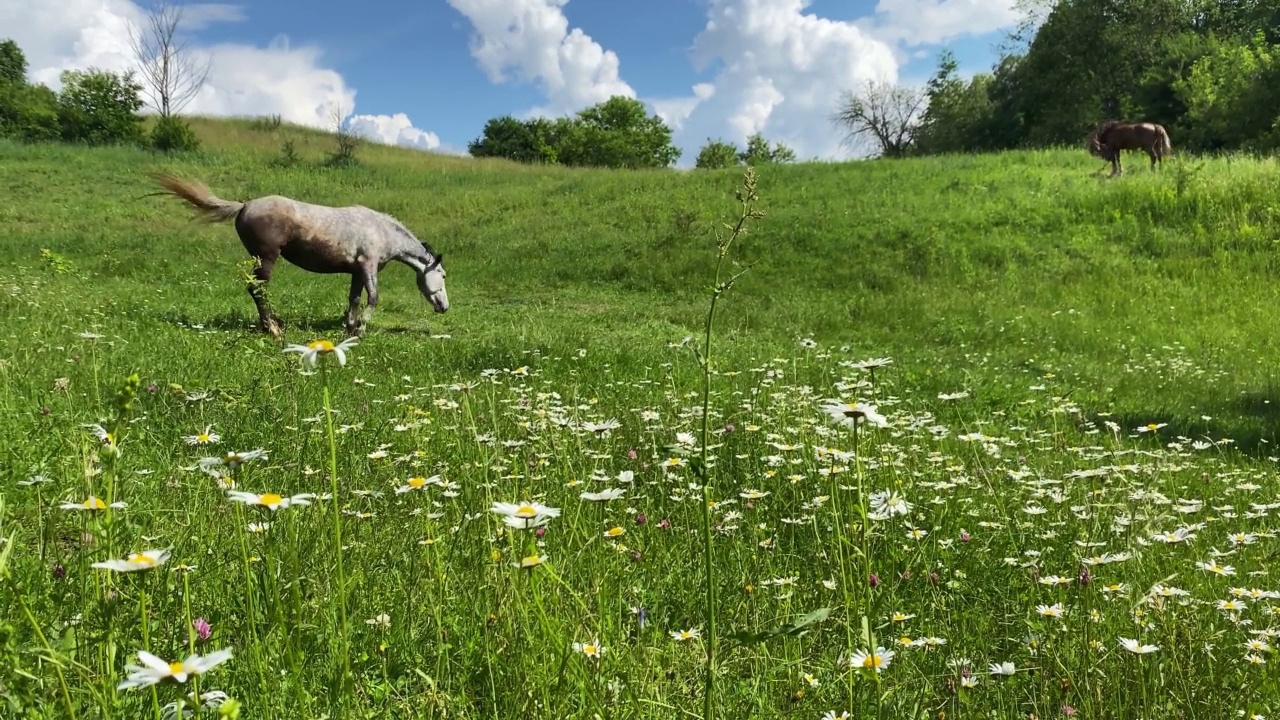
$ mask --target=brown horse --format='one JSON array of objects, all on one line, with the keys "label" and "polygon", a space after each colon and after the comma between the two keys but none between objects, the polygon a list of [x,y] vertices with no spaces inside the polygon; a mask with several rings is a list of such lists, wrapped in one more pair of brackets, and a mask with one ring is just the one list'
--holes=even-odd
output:
[{"label": "brown horse", "polygon": [[[248,290],[258,310],[260,326],[278,340],[281,335],[280,319],[268,309],[264,289],[280,256],[302,269],[316,273],[350,273],[351,281],[345,324],[349,334],[363,335],[369,317],[378,304],[377,276],[380,270],[392,259],[408,265],[416,272],[418,289],[438,313],[447,312],[449,305],[444,283],[443,258],[391,216],[362,206],[334,207],[307,203],[280,196],[267,196],[240,202],[221,200],[201,184],[162,173],[155,178],[165,190],[158,194],[172,194],[186,201],[208,222],[232,221],[245,250],[259,261]],[[368,292],[365,313],[357,315],[362,292]]]},{"label": "brown horse", "polygon": [[1122,150],[1143,150],[1150,156],[1152,170],[1156,169],[1157,163],[1163,163],[1163,157],[1172,153],[1172,146],[1168,135],[1164,127],[1155,123],[1126,123],[1115,121],[1110,121],[1101,125],[1090,137],[1088,146],[1091,154],[1110,161],[1112,165],[1112,176],[1122,173],[1121,154]]}]

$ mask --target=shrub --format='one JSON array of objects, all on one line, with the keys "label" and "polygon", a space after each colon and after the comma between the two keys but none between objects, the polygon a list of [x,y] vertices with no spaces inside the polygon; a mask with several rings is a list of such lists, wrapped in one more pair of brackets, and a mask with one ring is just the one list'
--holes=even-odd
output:
[{"label": "shrub", "polygon": [[200,141],[188,123],[177,116],[160,117],[150,132],[150,141],[152,147],[163,152],[180,152],[193,151],[199,148]]}]

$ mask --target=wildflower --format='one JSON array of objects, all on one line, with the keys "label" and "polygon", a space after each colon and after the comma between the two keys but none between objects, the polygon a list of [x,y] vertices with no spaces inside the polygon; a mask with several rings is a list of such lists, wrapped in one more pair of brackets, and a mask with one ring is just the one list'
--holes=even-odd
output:
[{"label": "wildflower", "polygon": [[538,527],[544,525],[551,519],[560,515],[560,509],[546,506],[539,503],[525,502],[518,504],[494,501],[489,511],[502,515],[504,521],[507,525],[515,528],[524,529]]},{"label": "wildflower", "polygon": [[143,666],[127,665],[126,669],[131,673],[126,680],[116,686],[118,690],[151,686],[164,681],[183,683],[190,677],[204,674],[233,657],[229,647],[203,656],[192,654],[180,663],[167,663],[158,657],[146,651],[138,651],[138,657]]},{"label": "wildflower", "polygon": [[251,451],[241,452],[230,451],[221,457],[210,457],[202,458],[198,463],[200,468],[207,473],[217,475],[217,468],[224,467],[233,472],[243,465],[254,460],[267,458],[267,453],[261,449],[256,449]]},{"label": "wildflower", "polygon": [[210,636],[211,638],[212,630],[211,626],[205,618],[197,618],[192,621],[193,628],[201,640],[207,640]]},{"label": "wildflower", "polygon": [[1011,676],[1016,673],[1016,667],[1014,663],[1007,661],[999,663],[993,663],[989,665],[989,671],[992,676]]},{"label": "wildflower", "polygon": [[411,477],[405,485],[396,488],[396,494],[401,494],[416,490],[422,489],[429,485],[436,484],[440,484],[441,479],[439,475],[428,478],[424,478],[419,476]]},{"label": "wildflower", "polygon": [[318,357],[323,354],[334,354],[337,358],[340,365],[345,366],[346,358],[345,352],[358,343],[358,338],[353,337],[347,339],[336,345],[327,340],[316,340],[304,345],[292,344],[285,347],[282,352],[298,352],[305,363],[311,367],[315,367]]},{"label": "wildflower", "polygon": [[870,518],[877,520],[883,520],[895,515],[906,515],[915,507],[895,491],[886,490],[874,493],[869,498],[871,509]]},{"label": "wildflower", "polygon": [[211,427],[207,426],[204,431],[193,435],[183,437],[183,440],[190,445],[196,445],[215,444],[219,442],[221,438],[219,434],[212,431]]},{"label": "wildflower", "polygon": [[894,652],[878,646],[874,653],[866,653],[860,650],[852,656],[850,660],[851,667],[858,668],[872,668],[878,673],[889,666],[894,656]]},{"label": "wildflower", "polygon": [[546,562],[548,558],[546,555],[531,555],[521,559],[518,563],[512,563],[512,566],[522,569],[530,570]]},{"label": "wildflower", "polygon": [[604,537],[610,538],[614,538],[622,536],[625,532],[625,529],[620,526],[616,526],[604,532]]},{"label": "wildflower", "polygon": [[93,563],[91,567],[122,572],[132,572],[152,569],[163,564],[170,558],[171,550],[148,550],[137,553],[131,553],[124,559],[114,559]]},{"label": "wildflower", "polygon": [[830,400],[823,405],[822,409],[836,424],[847,427],[854,427],[858,424],[868,422],[878,427],[887,427],[888,423],[885,417],[876,411],[876,406],[860,402],[846,403],[834,400]]},{"label": "wildflower", "polygon": [[83,503],[65,502],[60,505],[61,509],[68,510],[99,511],[104,510],[108,507],[119,509],[126,507],[126,503],[119,501],[113,502],[109,505],[99,498],[95,496],[89,496]]},{"label": "wildflower", "polygon": [[584,492],[580,494],[580,498],[587,501],[609,501],[621,498],[625,495],[626,490],[621,488],[611,488],[598,492]]},{"label": "wildflower", "polygon": [[671,631],[670,634],[673,639],[677,641],[683,641],[700,637],[700,631],[696,628],[691,628],[691,629]]},{"label": "wildflower", "polygon": [[604,653],[606,648],[598,643],[598,639],[588,643],[579,643],[575,642],[573,645],[574,650],[594,659],[599,660]]},{"label": "wildflower", "polygon": [[292,505],[309,505],[311,499],[317,497],[312,493],[305,493],[287,497],[272,493],[258,494],[234,490],[229,490],[228,495],[231,500],[241,502],[247,505],[255,505],[265,507],[273,512],[278,509],[286,508]]},{"label": "wildflower", "polygon": [[822,716],[821,720],[849,720],[851,716],[849,715],[848,711],[842,711],[838,714],[833,710],[829,710]]},{"label": "wildflower", "polygon": [[1122,637],[1118,639],[1122,648],[1134,654],[1147,654],[1156,652],[1159,649],[1158,646],[1147,644],[1140,644],[1138,640]]},{"label": "wildflower", "polygon": [[386,613],[382,613],[372,618],[368,619],[365,621],[367,625],[374,626],[383,629],[389,628],[391,623],[390,615]]}]

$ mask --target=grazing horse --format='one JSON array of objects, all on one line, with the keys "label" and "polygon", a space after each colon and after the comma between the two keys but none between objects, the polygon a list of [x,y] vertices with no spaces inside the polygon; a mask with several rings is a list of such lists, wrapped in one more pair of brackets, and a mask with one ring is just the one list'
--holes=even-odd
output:
[{"label": "grazing horse", "polygon": [[[279,340],[281,336],[281,321],[268,307],[264,291],[280,256],[302,269],[316,273],[350,273],[351,281],[345,324],[348,334],[363,335],[370,316],[378,303],[377,273],[393,259],[414,269],[419,290],[439,314],[448,310],[443,257],[413,235],[404,225],[389,215],[361,206],[334,207],[312,204],[281,196],[262,196],[242,203],[219,199],[200,183],[161,173],[155,179],[165,190],[157,194],[173,194],[193,206],[198,216],[209,222],[233,221],[236,232],[248,253],[259,261],[248,289],[258,311],[261,328]],[[365,313],[358,314],[361,291],[368,292]]]},{"label": "grazing horse", "polygon": [[1156,169],[1157,163],[1162,163],[1164,156],[1172,153],[1172,146],[1167,132],[1163,126],[1155,123],[1124,123],[1116,121],[1110,121],[1103,124],[1091,135],[1088,146],[1091,154],[1110,161],[1112,165],[1112,176],[1122,173],[1121,154],[1122,150],[1144,150],[1150,158],[1152,171]]}]

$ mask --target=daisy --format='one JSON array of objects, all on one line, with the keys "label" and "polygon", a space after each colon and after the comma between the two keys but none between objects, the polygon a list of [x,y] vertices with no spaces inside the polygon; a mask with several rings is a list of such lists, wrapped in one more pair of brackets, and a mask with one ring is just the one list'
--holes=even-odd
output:
[{"label": "daisy", "polygon": [[989,664],[989,671],[992,676],[1011,676],[1016,673],[1016,667],[1014,663],[1007,661],[996,663]]},{"label": "daisy", "polygon": [[626,490],[619,488],[610,488],[597,493],[587,492],[581,492],[580,498],[587,501],[609,501],[621,498],[625,495]]},{"label": "daisy", "polygon": [[89,496],[85,501],[80,503],[74,502],[63,502],[60,506],[61,509],[67,510],[90,511],[99,511],[104,510],[109,507],[119,509],[126,507],[126,503],[122,501],[118,501],[108,504],[95,496]]},{"label": "daisy", "polygon": [[121,572],[133,572],[152,569],[164,564],[169,558],[172,553],[169,549],[163,550],[148,550],[137,553],[131,553],[124,559],[113,559],[91,564],[91,567]]},{"label": "daisy", "polygon": [[211,427],[207,426],[204,431],[193,435],[183,437],[183,440],[190,445],[198,445],[215,444],[219,442],[221,438],[219,434],[212,431]]},{"label": "daisy", "polygon": [[204,674],[232,657],[232,651],[228,648],[202,656],[191,654],[181,663],[169,663],[146,651],[138,651],[138,657],[143,666],[127,665],[126,668],[131,674],[117,686],[118,690],[151,686],[164,681],[183,683],[190,677]]},{"label": "daisy", "polygon": [[345,352],[358,343],[358,338],[353,337],[347,339],[336,345],[327,340],[316,340],[304,345],[292,344],[285,347],[282,352],[298,352],[305,363],[311,367],[315,367],[318,357],[323,354],[333,354],[337,357],[339,364],[345,366],[346,358]]},{"label": "daisy", "polygon": [[692,629],[670,631],[670,634],[673,639],[677,641],[683,641],[700,637],[700,631],[696,628],[690,628]]},{"label": "daisy", "polygon": [[860,650],[852,656],[850,660],[851,667],[858,668],[873,668],[877,673],[881,672],[889,666],[894,656],[894,652],[878,646],[874,653],[866,653]]},{"label": "daisy", "polygon": [[876,411],[876,406],[860,402],[846,403],[835,400],[829,400],[821,408],[836,424],[847,427],[854,427],[858,424],[868,422],[878,427],[887,427],[888,423],[885,417]]},{"label": "daisy", "polygon": [[1135,654],[1147,654],[1156,652],[1159,649],[1158,646],[1147,644],[1140,644],[1138,640],[1121,637],[1119,643],[1123,649]]},{"label": "daisy", "polygon": [[267,458],[267,453],[261,449],[243,452],[229,451],[220,457],[210,457],[202,458],[198,463],[200,468],[208,474],[217,474],[217,468],[224,467],[233,472],[243,465],[254,460]]},{"label": "daisy", "polygon": [[247,505],[254,505],[261,506],[273,511],[295,505],[309,505],[311,499],[317,497],[312,493],[305,493],[287,497],[272,493],[257,494],[243,491],[229,490],[228,495],[231,500],[243,503]]},{"label": "daisy", "polygon": [[425,478],[418,476],[413,477],[408,480],[406,484],[395,489],[395,494],[401,494],[416,490],[420,490],[429,485],[438,485],[442,479],[437,475],[430,478]]},{"label": "daisy", "polygon": [[1046,617],[1060,618],[1066,615],[1066,610],[1062,603],[1056,603],[1051,606],[1039,604],[1036,609],[1039,614]]},{"label": "daisy", "polygon": [[573,647],[576,652],[580,652],[589,657],[599,660],[606,650],[606,648],[598,643],[598,639],[588,643],[574,643]]},{"label": "daisy", "polygon": [[522,529],[537,527],[544,525],[551,519],[560,515],[560,509],[528,501],[518,504],[494,501],[489,511],[502,515],[505,523],[509,526]]},{"label": "daisy", "polygon": [[549,556],[544,555],[531,555],[523,558],[518,563],[512,563],[512,566],[522,569],[530,570],[546,562]]},{"label": "daisy", "polygon": [[883,520],[895,515],[906,515],[915,507],[895,491],[886,490],[874,493],[869,498],[871,509],[870,518],[877,520]]}]

